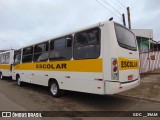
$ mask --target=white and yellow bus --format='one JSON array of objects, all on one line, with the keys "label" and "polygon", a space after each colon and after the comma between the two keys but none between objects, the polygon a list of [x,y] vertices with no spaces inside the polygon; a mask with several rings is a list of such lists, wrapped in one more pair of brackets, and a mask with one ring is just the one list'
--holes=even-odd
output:
[{"label": "white and yellow bus", "polygon": [[121,25],[117,23],[110,21],[105,21],[70,33],[59,36],[43,42],[32,45],[27,46],[20,49],[15,52],[15,60],[13,72],[13,79],[17,80],[17,84],[20,85],[24,82],[45,86],[49,86],[52,96],[57,97],[61,95],[62,90],[76,91],[97,94],[103,95],[110,94],[115,94],[134,88],[140,84],[139,65],[139,55],[136,38],[132,31]]},{"label": "white and yellow bus", "polygon": [[3,77],[12,77],[12,67],[14,59],[13,58],[14,54],[14,50],[11,50],[7,51],[0,53],[0,79],[3,79]]}]

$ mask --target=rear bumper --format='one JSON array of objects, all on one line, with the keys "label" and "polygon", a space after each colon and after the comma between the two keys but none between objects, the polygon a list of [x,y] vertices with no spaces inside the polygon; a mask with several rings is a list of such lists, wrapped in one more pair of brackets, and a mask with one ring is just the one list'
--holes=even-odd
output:
[{"label": "rear bumper", "polygon": [[138,79],[132,82],[126,83],[115,82],[105,81],[105,94],[106,94],[110,95],[119,93],[129,90],[138,86],[139,84],[140,86],[140,78],[138,78]]}]

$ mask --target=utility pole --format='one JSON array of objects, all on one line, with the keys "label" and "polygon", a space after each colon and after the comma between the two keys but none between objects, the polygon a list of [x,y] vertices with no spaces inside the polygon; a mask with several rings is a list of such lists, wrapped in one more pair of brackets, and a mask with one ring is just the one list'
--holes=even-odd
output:
[{"label": "utility pole", "polygon": [[128,19],[128,24],[130,30],[131,28],[131,22],[130,13],[130,9],[131,8],[127,7]]},{"label": "utility pole", "polygon": [[123,12],[122,17],[123,21],[123,25],[126,26],[125,15]]}]

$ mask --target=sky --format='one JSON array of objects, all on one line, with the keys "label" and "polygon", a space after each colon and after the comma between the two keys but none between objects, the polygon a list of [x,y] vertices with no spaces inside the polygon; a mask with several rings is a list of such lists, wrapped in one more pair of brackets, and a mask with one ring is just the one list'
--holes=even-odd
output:
[{"label": "sky", "polygon": [[159,6],[160,4],[160,0],[0,0],[0,50],[5,49],[12,49],[10,48],[16,49],[20,48],[29,44],[40,42],[59,35],[66,33],[100,22],[107,20],[112,17],[113,17],[115,21],[122,24],[122,19],[121,14],[125,12],[126,20],[127,22],[127,14],[126,7],[130,7],[131,13],[131,17],[132,29],[154,29],[154,40],[160,41],[160,26],[158,23],[160,20],[160,10]]}]

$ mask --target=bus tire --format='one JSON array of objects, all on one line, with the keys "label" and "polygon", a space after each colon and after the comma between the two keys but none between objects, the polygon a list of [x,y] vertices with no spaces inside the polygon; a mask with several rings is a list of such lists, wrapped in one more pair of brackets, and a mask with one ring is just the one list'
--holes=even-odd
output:
[{"label": "bus tire", "polygon": [[59,86],[57,82],[56,81],[52,81],[50,84],[49,89],[50,89],[50,93],[53,97],[57,98],[60,97],[62,92],[59,88]]},{"label": "bus tire", "polygon": [[23,83],[20,78],[19,76],[17,79],[17,84],[18,86],[22,86],[23,84]]},{"label": "bus tire", "polygon": [[3,78],[3,76],[1,72],[0,74],[0,80],[4,79]]}]

